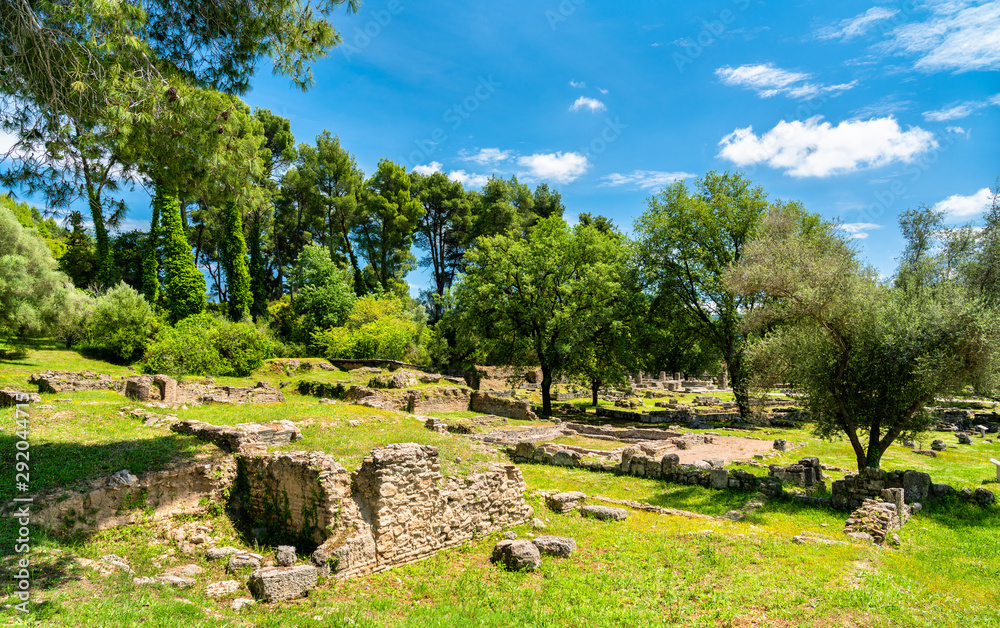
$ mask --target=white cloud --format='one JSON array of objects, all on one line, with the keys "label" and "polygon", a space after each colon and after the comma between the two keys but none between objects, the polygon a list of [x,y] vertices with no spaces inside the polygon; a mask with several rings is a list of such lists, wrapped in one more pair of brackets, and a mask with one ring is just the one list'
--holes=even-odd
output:
[{"label": "white cloud", "polygon": [[956,194],[936,203],[932,209],[946,212],[949,218],[958,219],[981,215],[990,208],[993,201],[993,192],[988,188],[984,188],[974,194],[966,196]]},{"label": "white cloud", "polygon": [[725,85],[742,87],[755,90],[760,97],[767,98],[780,94],[793,98],[811,98],[822,93],[834,94],[854,88],[855,82],[845,84],[829,85],[817,84],[807,82],[813,75],[790,71],[779,68],[770,63],[765,64],[745,65],[734,68],[727,66],[717,69],[715,73]]},{"label": "white cloud", "polygon": [[573,111],[579,111],[580,109],[587,108],[593,113],[600,111],[605,111],[607,108],[605,104],[599,100],[587,97],[579,97],[568,110]]},{"label": "white cloud", "polygon": [[852,172],[862,168],[874,168],[897,161],[910,162],[918,155],[938,146],[933,134],[916,126],[903,131],[894,117],[840,122],[836,127],[816,116],[805,121],[780,122],[772,129],[758,137],[751,127],[737,129],[718,142],[721,149],[718,156],[727,159],[740,166],[764,163],[795,177],[824,177]]},{"label": "white cloud", "polygon": [[460,182],[466,187],[471,187],[480,188],[487,183],[489,179],[488,175],[473,173],[468,173],[464,170],[449,171],[448,178],[454,181]]},{"label": "white cloud", "polygon": [[571,87],[576,88],[584,88],[586,87],[586,83],[581,81],[582,82],[578,82],[572,79],[569,83]]},{"label": "white cloud", "polygon": [[498,148],[483,148],[475,153],[470,153],[463,151],[459,154],[463,160],[473,162],[480,165],[495,164],[514,158],[515,152],[508,150],[502,150]]},{"label": "white cloud", "polygon": [[945,131],[952,133],[963,136],[969,138],[972,132],[960,126],[947,126]]},{"label": "white cloud", "polygon": [[684,172],[673,172],[636,170],[629,174],[615,173],[602,177],[602,186],[609,186],[613,187],[630,185],[645,189],[667,186],[676,181],[696,176],[696,175]]},{"label": "white cloud", "polygon": [[602,88],[598,88],[598,90],[602,95],[606,95],[610,92],[608,91],[610,90]]},{"label": "white cloud", "polygon": [[890,40],[881,47],[885,51],[919,55],[914,68],[926,72],[946,71],[963,72],[974,70],[1000,70],[1000,2],[993,1],[970,7],[967,2],[941,2],[931,5],[935,14],[926,21],[902,25],[890,33]]},{"label": "white cloud", "polygon": [[964,118],[974,113],[980,109],[993,105],[1000,105],[1000,94],[996,94],[986,100],[976,101],[975,100],[956,103],[939,110],[927,111],[922,114],[926,120],[940,122],[955,120]]},{"label": "white cloud", "polygon": [[859,222],[861,223],[843,223],[837,226],[850,235],[852,239],[865,239],[870,235],[868,232],[876,229],[880,229],[884,226],[876,224]]},{"label": "white cloud", "polygon": [[433,160],[430,164],[424,165],[419,165],[414,167],[414,171],[419,174],[424,175],[429,175],[443,171],[442,170],[442,163]]},{"label": "white cloud", "polygon": [[818,39],[829,39],[840,38],[846,40],[865,34],[874,23],[891,18],[898,14],[898,10],[881,7],[872,7],[867,11],[852,18],[844,19],[835,27],[828,27],[820,30],[817,34]]},{"label": "white cloud", "polygon": [[591,165],[585,155],[573,152],[557,152],[555,153],[541,153],[518,157],[518,164],[527,169],[526,175],[536,179],[549,180],[559,183],[570,183],[585,173]]}]

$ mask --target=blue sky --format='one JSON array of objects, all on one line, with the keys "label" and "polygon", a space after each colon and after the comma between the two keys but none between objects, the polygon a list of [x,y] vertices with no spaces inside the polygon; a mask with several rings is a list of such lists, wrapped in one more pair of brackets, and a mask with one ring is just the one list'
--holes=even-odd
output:
[{"label": "blue sky", "polygon": [[[310,141],[325,128],[338,135],[367,173],[384,157],[425,172],[440,169],[474,187],[494,172],[532,182],[549,181],[562,193],[569,218],[583,212],[602,213],[627,229],[644,208],[646,199],[666,183],[716,170],[743,170],[775,198],[801,200],[809,210],[843,221],[869,261],[889,276],[902,246],[897,214],[922,203],[948,210],[950,225],[979,219],[988,204],[987,192],[1000,172],[997,146],[1000,100],[1000,2],[764,2],[741,0],[690,3],[592,0],[410,3],[406,0],[370,0],[359,14],[335,19],[345,43],[315,67],[316,87],[304,94],[289,87],[287,79],[260,74],[247,101],[289,118],[298,141]],[[419,271],[410,276],[411,283],[423,282]]]},{"label": "blue sky", "polygon": [[[369,174],[383,157],[425,172],[439,169],[475,188],[494,172],[534,184],[546,180],[562,193],[570,220],[581,212],[605,214],[627,230],[649,196],[669,182],[715,170],[743,170],[774,198],[801,200],[809,210],[843,222],[869,261],[890,276],[902,247],[897,214],[922,203],[949,211],[949,225],[978,220],[989,203],[988,192],[1000,171],[997,147],[1000,101],[1000,2],[765,2],[746,0],[682,3],[656,1],[546,0],[492,2],[368,0],[357,15],[336,14],[334,22],[345,43],[314,66],[316,86],[304,94],[284,78],[261,71],[245,101],[289,118],[298,142],[311,142],[324,128],[337,135]],[[416,288],[426,285],[426,272],[418,269],[407,278]],[[148,219],[148,208],[135,206],[132,217],[137,225]]]}]

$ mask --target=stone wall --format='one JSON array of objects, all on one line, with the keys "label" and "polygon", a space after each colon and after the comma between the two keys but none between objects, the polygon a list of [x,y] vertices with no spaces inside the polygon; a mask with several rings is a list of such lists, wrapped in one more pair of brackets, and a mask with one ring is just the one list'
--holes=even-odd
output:
[{"label": "stone wall", "polygon": [[142,375],[131,377],[124,384],[124,395],[130,399],[141,402],[184,403],[277,403],[285,401],[283,393],[261,381],[254,387],[219,386],[189,383],[180,383],[165,375],[159,374],[154,376]]},{"label": "stone wall", "polygon": [[332,570],[340,578],[378,571],[424,558],[439,550],[528,520],[534,514],[522,497],[526,486],[516,465],[491,463],[486,471],[463,478],[445,478],[441,473],[436,448],[408,443],[373,450],[354,474],[350,474],[329,455],[316,452],[296,452],[244,457],[240,459],[237,498],[245,517],[264,524],[272,533],[293,533],[302,547],[319,545],[332,559]]},{"label": "stone wall", "polygon": [[121,391],[124,385],[124,378],[114,378],[108,375],[95,373],[87,371],[80,372],[58,371],[48,371],[31,375],[28,382],[37,386],[39,393],[58,393],[88,391],[100,391],[104,390]]},{"label": "stone wall", "polygon": [[170,430],[177,433],[192,435],[203,441],[212,443],[229,453],[236,453],[251,448],[261,446],[265,447],[278,446],[302,439],[302,434],[295,424],[287,420],[283,420],[274,423],[266,424],[247,423],[234,426],[218,426],[198,421],[181,421],[171,424]]},{"label": "stone wall", "polygon": [[883,490],[893,488],[903,488],[905,503],[910,504],[917,502],[926,503],[953,491],[950,486],[933,484],[929,474],[911,470],[889,472],[879,469],[866,469],[862,474],[848,475],[842,480],[835,481],[832,485],[832,505],[837,509],[850,510],[860,508],[866,499],[881,499]]},{"label": "stone wall", "polygon": [[551,445],[537,445],[527,442],[520,442],[512,455],[515,462],[529,462],[585,468],[595,471],[609,472],[640,477],[648,477],[678,483],[697,485],[715,489],[757,490],[769,495],[782,493],[782,481],[777,478],[756,476],[743,470],[727,470],[722,467],[721,460],[710,463],[702,461],[694,464],[680,464],[678,454],[668,454],[661,456],[646,455],[637,447],[628,447],[621,454],[621,462],[614,464],[600,460],[587,460],[569,448],[560,449]]},{"label": "stone wall", "polygon": [[0,408],[15,407],[13,406],[41,402],[41,398],[38,393],[30,392],[25,392],[13,390],[0,390]]},{"label": "stone wall", "polygon": [[230,455],[218,454],[201,456],[192,461],[171,465],[164,469],[149,472],[137,477],[123,470],[111,476],[91,481],[85,490],[71,490],[59,489],[51,493],[35,496],[35,504],[32,508],[32,524],[58,532],[85,532],[103,530],[135,523],[136,517],[162,519],[178,514],[198,514],[206,511],[206,504],[223,502],[225,492],[234,482],[236,464]]},{"label": "stone wall", "polygon": [[683,436],[679,433],[660,429],[645,429],[641,428],[623,429],[604,426],[597,426],[570,422],[563,425],[568,428],[580,434],[591,436],[603,436],[612,437],[619,440],[670,440]]},{"label": "stone wall", "polygon": [[379,390],[363,386],[352,386],[341,396],[346,400],[361,405],[388,410],[407,412],[414,414],[425,414],[435,412],[448,412],[465,411],[470,408],[471,388],[443,386],[409,390]]},{"label": "stone wall", "polygon": [[471,394],[469,409],[476,412],[506,417],[510,419],[539,421],[538,415],[531,411],[529,402],[512,399],[499,398],[479,392],[475,392]]},{"label": "stone wall", "polygon": [[373,516],[371,521],[376,548],[377,564],[379,568],[407,563],[427,556],[441,549],[526,521],[533,513],[522,498],[525,486],[521,473],[514,465],[493,464],[486,473],[473,474],[467,478],[445,478],[441,475],[437,449],[408,442],[374,450],[365,460],[356,474],[355,483],[358,502]]}]

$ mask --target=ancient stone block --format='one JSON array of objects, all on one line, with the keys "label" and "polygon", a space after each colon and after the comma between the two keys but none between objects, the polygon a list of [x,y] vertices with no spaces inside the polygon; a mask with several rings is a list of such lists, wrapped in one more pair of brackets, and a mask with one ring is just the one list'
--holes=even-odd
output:
[{"label": "ancient stone block", "polygon": [[541,564],[540,550],[532,542],[525,540],[503,540],[498,543],[493,550],[491,559],[494,564],[498,564],[510,571],[535,571]]},{"label": "ancient stone block", "polygon": [[711,487],[715,489],[726,489],[729,485],[729,474],[727,470],[723,469],[712,469],[710,473],[710,479]]},{"label": "ancient stone block", "polygon": [[318,580],[317,568],[308,564],[289,567],[270,567],[259,569],[250,575],[248,586],[255,598],[267,602],[273,602],[293,599],[305,596],[309,591],[317,586]]},{"label": "ancient stone block", "polygon": [[579,509],[582,516],[593,518],[604,521],[620,521],[625,520],[628,516],[628,511],[624,509],[604,506],[584,506]]},{"label": "ancient stone block", "polygon": [[577,548],[577,545],[574,539],[566,537],[554,536],[539,536],[532,541],[542,555],[561,557],[570,557]]},{"label": "ancient stone block", "polygon": [[209,597],[218,598],[227,596],[237,592],[242,588],[240,582],[233,580],[229,580],[227,581],[218,582],[207,585],[205,593]]},{"label": "ancient stone block", "polygon": [[546,505],[552,510],[559,513],[564,513],[569,512],[578,507],[587,498],[584,493],[576,491],[558,493],[546,497]]},{"label": "ancient stone block", "polygon": [[0,390],[0,408],[13,407],[17,405],[42,402],[39,393],[17,391],[13,390]]},{"label": "ancient stone block", "polygon": [[276,562],[278,566],[286,567],[293,566],[297,559],[295,547],[291,546],[279,546],[276,551]]},{"label": "ancient stone block", "polygon": [[943,440],[937,439],[931,442],[931,449],[935,451],[946,451],[947,447]]}]

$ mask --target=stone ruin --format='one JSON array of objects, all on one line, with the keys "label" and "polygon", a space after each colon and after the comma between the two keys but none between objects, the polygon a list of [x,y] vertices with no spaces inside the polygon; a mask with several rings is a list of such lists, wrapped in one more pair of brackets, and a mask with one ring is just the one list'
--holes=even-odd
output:
[{"label": "stone ruin", "polygon": [[911,508],[904,503],[903,489],[899,488],[883,489],[878,498],[865,499],[846,521],[844,532],[853,539],[883,545],[887,540],[897,546],[901,543],[895,532],[903,527],[909,519]]},{"label": "stone ruin", "polygon": [[124,390],[125,396],[132,400],[145,403],[158,402],[171,404],[184,403],[279,403],[285,401],[284,394],[279,390],[273,388],[263,381],[252,387],[219,386],[193,383],[179,383],[169,376],[158,374],[154,376],[144,375],[130,377],[125,383]]},{"label": "stone ruin", "polygon": [[6,408],[24,404],[37,403],[41,403],[41,398],[38,393],[13,390],[0,390],[0,408]]},{"label": "stone ruin", "polygon": [[193,435],[203,441],[213,443],[227,453],[242,453],[261,447],[278,446],[303,439],[302,434],[296,425],[287,419],[269,424],[260,424],[250,423],[233,426],[218,426],[198,421],[181,421],[173,423],[170,427],[171,431],[181,434]]},{"label": "stone ruin", "polygon": [[815,457],[808,457],[800,460],[796,463],[785,466],[775,465],[769,465],[769,476],[779,479],[782,483],[802,487],[813,487],[822,483],[824,476],[819,458]]},{"label": "stone ruin", "polygon": [[331,456],[317,452],[293,452],[240,458],[236,497],[243,517],[263,522],[272,534],[297,535],[299,544],[317,546],[329,556],[332,573],[338,577],[362,575],[419,560],[445,548],[530,520],[533,512],[523,499],[525,485],[519,469],[511,464],[490,463],[486,471],[463,478],[447,478],[441,475],[437,449],[407,442],[373,450],[355,473],[349,473]]},{"label": "stone ruin", "polygon": [[114,378],[108,375],[85,371],[81,372],[59,371],[48,370],[44,372],[31,375],[28,380],[30,384],[38,386],[38,393],[59,393],[89,391],[108,391],[121,392],[124,386],[124,378]]}]

